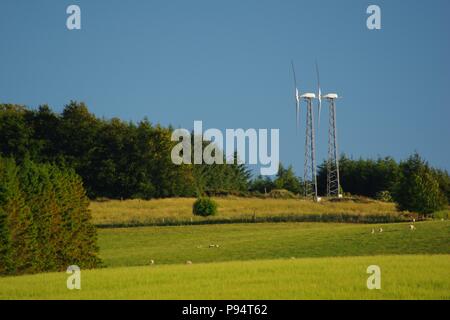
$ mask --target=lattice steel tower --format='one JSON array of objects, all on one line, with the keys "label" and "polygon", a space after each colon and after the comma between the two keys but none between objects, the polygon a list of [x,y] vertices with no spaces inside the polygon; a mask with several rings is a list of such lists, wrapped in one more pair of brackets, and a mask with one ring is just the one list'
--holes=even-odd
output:
[{"label": "lattice steel tower", "polygon": [[313,93],[305,93],[301,95],[299,89],[298,91],[295,69],[293,61],[291,62],[294,81],[294,94],[296,110],[296,126],[298,131],[300,112],[300,100],[305,100],[307,104],[306,126],[305,147],[304,170],[304,195],[307,197],[313,197],[314,200],[319,201],[317,190],[317,177],[316,170],[315,147],[315,135],[314,126],[313,101],[317,96]]},{"label": "lattice steel tower", "polygon": [[304,191],[306,197],[312,197],[316,200],[318,199],[317,188],[316,160],[315,155],[315,139],[314,122],[314,118],[313,105],[312,100],[315,99],[315,94],[310,93],[306,93],[300,96],[305,100],[307,104],[306,125],[305,147],[304,168]]},{"label": "lattice steel tower", "polygon": [[340,188],[339,163],[338,147],[337,136],[336,113],[336,106],[335,102],[338,97],[337,94],[332,93],[324,96],[324,97],[329,103],[329,119],[328,142],[328,149],[327,172],[327,197],[341,197]]}]

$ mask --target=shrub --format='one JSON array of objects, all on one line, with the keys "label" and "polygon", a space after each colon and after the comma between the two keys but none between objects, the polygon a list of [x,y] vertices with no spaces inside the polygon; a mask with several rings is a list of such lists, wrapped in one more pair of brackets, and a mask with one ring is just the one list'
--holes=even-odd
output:
[{"label": "shrub", "polygon": [[194,215],[203,216],[205,216],[203,217],[215,215],[217,212],[217,203],[213,200],[211,198],[201,197],[196,200],[193,205],[193,213]]}]

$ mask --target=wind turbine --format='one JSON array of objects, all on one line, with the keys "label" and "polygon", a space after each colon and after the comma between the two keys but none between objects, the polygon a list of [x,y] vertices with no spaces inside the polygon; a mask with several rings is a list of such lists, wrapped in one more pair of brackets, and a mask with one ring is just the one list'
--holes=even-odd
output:
[{"label": "wind turbine", "polygon": [[301,100],[306,101],[306,108],[307,112],[306,117],[305,152],[304,163],[304,193],[306,197],[313,197],[314,200],[319,201],[317,190],[317,176],[316,169],[315,146],[314,116],[313,107],[313,101],[317,96],[313,93],[305,93],[300,95],[297,85],[297,81],[295,73],[294,63],[291,61],[294,77],[296,112],[297,130],[299,125],[300,105]]}]

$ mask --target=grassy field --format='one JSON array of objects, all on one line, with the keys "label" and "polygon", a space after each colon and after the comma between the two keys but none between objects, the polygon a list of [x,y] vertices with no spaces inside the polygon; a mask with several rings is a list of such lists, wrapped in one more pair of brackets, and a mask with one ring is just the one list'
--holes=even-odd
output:
[{"label": "grassy field", "polygon": [[[92,270],[82,270],[82,291],[71,291],[66,288],[67,273],[52,273],[0,278],[0,299],[450,299],[450,221],[434,221],[416,223],[417,230],[409,231],[409,224],[402,223],[378,225],[321,223],[287,223],[227,224],[190,226],[117,228],[99,230],[100,253],[107,268]],[[382,289],[373,291],[366,288],[367,268],[371,264],[380,265],[382,272]],[[372,234],[371,230],[381,226],[384,232]]]},{"label": "grassy field", "polygon": [[[82,272],[81,290],[70,291],[66,287],[67,274],[63,273],[53,273],[16,277],[0,278],[0,299],[192,299],[450,299],[450,255],[407,255],[399,256],[346,257],[332,258],[309,258],[294,260],[272,260],[202,264],[135,267],[89,270]],[[374,264],[381,267],[381,290],[368,290],[366,286],[367,277],[366,268]]]},{"label": "grassy field", "polygon": [[401,213],[396,209],[394,204],[370,200],[343,201],[337,202],[329,201],[325,199],[321,203],[316,203],[309,200],[293,199],[272,199],[250,198],[238,198],[229,197],[225,198],[215,198],[219,206],[218,216],[208,218],[194,217],[192,213],[192,205],[195,199],[191,198],[178,198],[150,200],[125,200],[93,201],[90,206],[95,224],[99,226],[123,226],[146,225],[159,225],[191,223],[210,221],[228,221],[232,222],[249,221],[269,221],[278,219],[291,220],[300,219],[306,215],[317,215],[386,216],[393,218],[399,217]]},{"label": "grassy field", "polygon": [[[10,277],[0,277],[0,299],[450,299],[450,220],[415,222],[416,230],[411,232],[408,223],[372,224],[325,223],[256,223],[136,227],[132,228],[102,228],[98,230],[100,252],[105,268],[93,270],[82,270],[82,290],[69,291],[66,287],[67,273],[49,273]],[[382,271],[382,290],[367,290],[367,267],[372,264],[379,265]],[[280,200],[259,200],[274,205]],[[227,199],[222,199],[222,211],[226,208]],[[326,208],[333,208],[333,203],[321,204]],[[238,212],[238,204],[229,205]],[[340,203],[335,210],[341,210],[344,203]],[[289,208],[290,199],[286,202],[283,208]],[[349,203],[349,209],[360,204]],[[186,201],[190,199],[177,199],[172,202]],[[158,200],[158,206],[162,207],[163,200]],[[176,207],[166,212],[176,212]],[[275,213],[283,212],[281,207]],[[111,202],[101,203],[108,206]],[[378,231],[381,226],[384,232]]]},{"label": "grassy field", "polygon": [[[297,257],[360,256],[391,254],[450,254],[450,221],[416,222],[416,231],[409,231],[409,224],[402,223],[382,225],[384,233],[371,234],[372,227],[376,229],[381,225],[347,224],[319,223],[275,223],[212,225],[165,227],[148,227],[103,229],[99,230],[99,241],[102,258],[107,267],[148,265],[152,259],[157,264],[170,264],[185,263],[188,259],[194,263],[245,260],[275,259]],[[210,245],[220,245],[217,247],[210,247]]]}]

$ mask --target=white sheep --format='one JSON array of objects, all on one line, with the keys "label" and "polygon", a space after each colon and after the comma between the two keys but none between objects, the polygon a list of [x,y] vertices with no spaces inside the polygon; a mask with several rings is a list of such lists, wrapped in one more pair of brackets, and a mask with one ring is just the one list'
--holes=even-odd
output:
[{"label": "white sheep", "polygon": [[375,230],[376,229],[372,228],[371,234],[375,234]]},{"label": "white sheep", "polygon": [[192,263],[193,262],[189,260],[185,262],[187,263],[185,264],[191,265]]},{"label": "white sheep", "polygon": [[155,263],[153,259],[150,260],[150,265],[153,265]]},{"label": "white sheep", "polygon": [[414,225],[412,223],[410,226],[410,230],[413,231],[416,229]]},{"label": "white sheep", "polygon": [[383,232],[383,228],[381,226],[379,229],[380,234],[381,233]]}]

